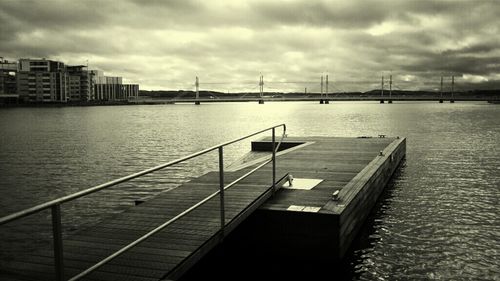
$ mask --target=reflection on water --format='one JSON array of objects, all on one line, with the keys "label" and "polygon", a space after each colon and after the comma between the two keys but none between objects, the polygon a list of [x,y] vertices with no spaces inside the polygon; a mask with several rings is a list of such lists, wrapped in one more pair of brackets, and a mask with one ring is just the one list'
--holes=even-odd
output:
[{"label": "reflection on water", "polygon": [[[51,108],[21,108],[0,110],[0,216],[180,157],[215,144],[279,123],[286,123],[291,136],[353,136],[387,134],[408,137],[406,166],[394,180],[367,225],[367,238],[356,245],[349,259],[354,279],[364,280],[431,279],[446,280],[469,279],[498,279],[500,275],[499,253],[500,229],[499,217],[500,179],[500,108],[484,103],[404,103],[388,104],[339,102],[326,105],[307,103],[269,103],[262,105],[250,103],[204,104],[200,106],[179,105]],[[215,168],[217,164],[215,153],[113,188],[63,206],[64,228],[68,233],[133,205],[133,201],[170,189],[187,180]],[[48,242],[50,235],[50,212],[1,227],[2,259]],[[225,149],[227,164],[248,152],[249,142],[243,142]]]}]

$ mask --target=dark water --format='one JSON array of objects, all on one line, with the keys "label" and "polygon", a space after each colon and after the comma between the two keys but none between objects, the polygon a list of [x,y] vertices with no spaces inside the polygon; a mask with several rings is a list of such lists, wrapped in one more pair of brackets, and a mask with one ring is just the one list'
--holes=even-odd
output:
[{"label": "dark water", "polygon": [[[289,136],[353,136],[387,134],[407,137],[407,159],[405,165],[391,183],[365,228],[365,234],[348,259],[349,270],[354,280],[500,280],[500,106],[483,103],[457,103],[453,104],[415,103],[378,104],[374,103],[333,103],[329,105],[306,103],[269,103],[262,105],[247,103],[226,104],[103,107],[59,108],[21,108],[0,110],[0,216],[134,172],[180,157],[209,146],[282,122],[287,124]],[[216,155],[209,155],[144,178],[128,183],[63,206],[64,229],[69,233],[132,206],[133,200],[146,197],[168,189],[216,167]],[[4,260],[50,242],[50,213],[43,213],[38,216],[0,227],[1,249],[0,257]],[[250,146],[245,141],[226,150],[227,163],[240,157]]]}]

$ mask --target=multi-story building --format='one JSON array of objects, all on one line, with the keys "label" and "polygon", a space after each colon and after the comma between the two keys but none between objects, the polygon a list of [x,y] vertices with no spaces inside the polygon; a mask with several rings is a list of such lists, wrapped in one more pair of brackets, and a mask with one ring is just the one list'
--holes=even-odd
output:
[{"label": "multi-story building", "polygon": [[98,100],[105,101],[127,100],[138,97],[139,87],[137,84],[122,84],[122,77],[114,77],[104,76],[103,72],[96,70],[88,70],[87,66],[81,65],[70,66],[58,61],[43,59],[20,59],[18,66],[17,85],[17,91],[21,100],[28,102],[66,102]]},{"label": "multi-story building", "polygon": [[121,90],[122,78],[120,77],[114,77],[104,76],[103,72],[99,71],[95,71],[93,78],[95,82],[94,87],[95,96],[96,100],[100,100],[107,101],[117,100],[120,95]]},{"label": "multi-story building", "polygon": [[122,87],[122,91],[123,99],[136,99],[138,98],[139,90],[139,85],[137,84],[123,84]]},{"label": "multi-story building", "polygon": [[92,72],[87,69],[87,66],[81,65],[75,66],[68,66],[66,67],[69,77],[69,101],[88,101],[94,99],[94,89],[93,85]]},{"label": "multi-story building", "polygon": [[56,61],[43,59],[19,59],[19,70],[17,76],[17,87],[20,100],[32,102],[67,102],[69,98],[69,78],[64,63]]},{"label": "multi-story building", "polygon": [[139,88],[139,84],[122,84],[122,77],[116,77],[104,76],[102,72],[98,71],[93,71],[94,88],[95,96],[95,100],[113,101],[118,100],[126,100],[136,98],[138,97]]},{"label": "multi-story building", "polygon": [[16,80],[17,66],[17,62],[10,62],[0,57],[0,95],[16,94],[17,92]]}]

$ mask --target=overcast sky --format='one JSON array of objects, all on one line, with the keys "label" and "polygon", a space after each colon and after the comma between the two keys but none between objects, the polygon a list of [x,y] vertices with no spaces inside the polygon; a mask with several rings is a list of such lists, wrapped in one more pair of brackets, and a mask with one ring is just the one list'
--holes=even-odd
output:
[{"label": "overcast sky", "polygon": [[[380,76],[394,75],[394,89],[438,89],[441,74],[445,76],[445,83],[449,86],[450,76],[455,74],[459,89],[500,87],[500,0],[410,0],[349,0],[343,1],[289,0],[285,1],[257,0],[252,1],[226,0],[211,1],[207,0],[117,0],[113,1],[83,0],[0,0],[0,56],[10,59],[25,57],[42,57],[60,60],[70,64],[89,64],[90,68],[103,70],[108,75],[123,76],[126,83],[140,83],[141,89],[193,89],[195,75],[200,77],[201,89],[213,89],[225,91],[251,90],[258,91],[259,74],[264,75],[266,91],[294,91],[308,87],[309,91],[319,91],[319,82],[321,74],[329,74],[331,91],[369,90],[380,87]],[[311,82],[294,84],[273,82]],[[208,83],[224,82],[226,84],[203,84]]]}]

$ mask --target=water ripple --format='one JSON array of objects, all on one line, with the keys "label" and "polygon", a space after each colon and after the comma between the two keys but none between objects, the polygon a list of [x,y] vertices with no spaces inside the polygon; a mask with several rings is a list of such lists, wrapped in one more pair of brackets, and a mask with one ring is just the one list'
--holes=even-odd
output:
[{"label": "water ripple", "polygon": [[[290,135],[351,136],[387,134],[407,137],[407,159],[404,166],[388,187],[373,214],[365,225],[366,238],[361,237],[349,256],[348,279],[357,280],[500,280],[500,203],[500,113],[497,106],[473,103],[438,104],[430,103],[404,103],[387,106],[371,103],[333,103],[328,106],[305,103],[278,103],[261,105],[245,103],[203,105],[199,107],[187,105],[63,108],[40,108],[0,110],[0,175],[0,216],[183,156],[207,147],[277,123],[287,123]],[[63,211],[66,234],[123,211],[134,204],[134,200],[151,196],[173,188],[192,178],[217,168],[217,159],[214,153],[150,175],[65,205]],[[2,226],[0,258],[4,260],[48,243],[51,234],[49,213],[45,212],[32,218]],[[249,141],[226,148],[226,163],[230,163],[248,151]]]}]

